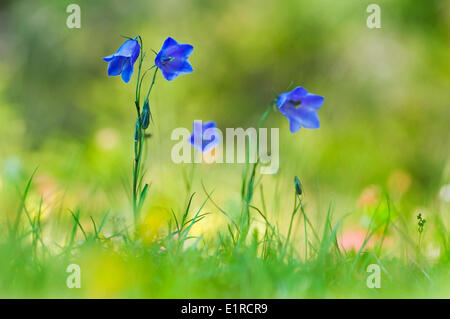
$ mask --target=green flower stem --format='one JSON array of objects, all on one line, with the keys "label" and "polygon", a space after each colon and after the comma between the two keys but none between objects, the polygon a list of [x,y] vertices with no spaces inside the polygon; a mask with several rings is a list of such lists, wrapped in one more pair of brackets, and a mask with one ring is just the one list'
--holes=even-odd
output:
[{"label": "green flower stem", "polygon": [[141,78],[141,73],[142,65],[144,57],[143,46],[142,38],[139,35],[140,49],[140,54],[138,71],[137,78],[136,86],[135,103],[138,118],[140,115],[140,94],[141,84],[140,86]]},{"label": "green flower stem", "polygon": [[[256,176],[256,169],[259,162],[259,153],[257,156],[257,160],[252,166],[250,176],[247,181],[247,177],[249,169],[250,145],[249,146],[249,150],[247,156],[246,169],[245,167],[243,181],[241,191],[242,201],[244,202],[240,220],[239,242],[243,243],[247,237],[250,226],[250,210],[251,202],[253,198]],[[273,107],[273,103],[271,103],[261,117],[258,123],[257,138],[259,140],[259,130],[270,112],[271,108]],[[249,138],[249,144],[251,142]]]},{"label": "green flower stem", "polygon": [[146,100],[150,99],[149,98],[150,93],[155,83],[156,75],[158,71],[158,67],[157,66],[153,75],[152,81],[149,88],[146,96]]},{"label": "green flower stem", "polygon": [[139,118],[138,116],[137,125],[138,137],[135,141],[135,154],[133,168],[133,207],[134,221],[136,226],[138,211],[137,197],[138,193],[138,178],[139,180],[142,152],[142,147],[143,143],[142,136],[142,129],[139,123]]},{"label": "green flower stem", "polygon": [[[135,154],[133,168],[133,208],[134,222],[136,226],[139,214],[142,205],[140,197],[142,197],[141,188],[141,181],[144,176],[141,176],[143,157],[143,153],[145,138],[145,131],[142,127],[140,123],[140,99],[142,82],[147,72],[155,66],[153,66],[147,70],[141,75],[141,68],[142,66],[140,62],[138,73],[138,79],[136,89],[137,96],[136,97],[136,102],[137,112],[138,116],[136,122],[137,138],[135,138]],[[148,101],[150,93],[155,83],[156,75],[159,68],[156,67],[153,77],[146,96],[145,101]]]},{"label": "green flower stem", "polygon": [[143,138],[143,131],[140,124],[140,101],[142,80],[145,74],[141,76],[142,67],[144,56],[143,45],[142,38],[139,36],[140,47],[141,49],[137,76],[136,87],[135,104],[137,113],[137,117],[135,131],[135,135],[137,134],[137,138],[135,137],[134,146],[134,153],[135,153],[133,165],[133,186],[132,193],[134,224],[136,225],[138,214],[138,183],[140,172],[141,160],[142,156]]},{"label": "green flower stem", "polygon": [[307,216],[306,216],[302,201],[301,200],[300,195],[297,195],[299,202],[300,206],[304,221],[304,225],[305,241],[305,263],[307,262],[308,250],[308,242],[307,225]]}]

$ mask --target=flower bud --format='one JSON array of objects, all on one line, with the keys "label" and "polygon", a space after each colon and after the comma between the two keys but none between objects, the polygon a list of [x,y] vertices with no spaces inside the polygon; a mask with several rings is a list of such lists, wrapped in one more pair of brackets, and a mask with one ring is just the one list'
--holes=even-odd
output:
[{"label": "flower bud", "polygon": [[140,123],[139,118],[136,122],[135,128],[135,132],[134,139],[136,143],[139,139],[140,131],[139,133],[140,129]]},{"label": "flower bud", "polygon": [[297,176],[296,175],[294,179],[295,183],[295,190],[298,195],[302,195],[302,186]]},{"label": "flower bud", "polygon": [[144,130],[148,128],[149,124],[150,114],[149,102],[147,98],[144,103],[144,106],[141,114],[140,119],[141,126]]}]

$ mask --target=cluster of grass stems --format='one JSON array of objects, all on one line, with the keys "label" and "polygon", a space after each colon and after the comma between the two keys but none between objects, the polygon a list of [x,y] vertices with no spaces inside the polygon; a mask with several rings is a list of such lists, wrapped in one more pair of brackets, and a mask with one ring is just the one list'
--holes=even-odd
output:
[{"label": "cluster of grass stems", "polygon": [[[373,217],[362,247],[357,251],[344,251],[338,242],[338,233],[345,217],[333,222],[333,208],[330,203],[323,225],[312,225],[303,196],[293,189],[294,200],[288,229],[285,233],[268,217],[261,180],[256,174],[258,163],[246,165],[242,180],[240,213],[227,212],[217,204],[211,191],[203,185],[203,194],[190,193],[184,210],[180,212],[173,211],[165,234],[155,237],[151,243],[143,243],[132,223],[112,232],[108,224],[112,218],[107,211],[100,220],[85,216],[77,209],[71,212],[73,224],[62,244],[44,240],[45,225],[41,223],[41,206],[37,214],[31,214],[26,203],[32,186],[33,174],[24,188],[16,216],[1,224],[2,234],[0,244],[0,291],[3,297],[188,297],[267,297],[271,298],[338,297],[448,297],[449,252],[447,248],[447,231],[442,229],[442,250],[440,261],[432,263],[422,254],[415,239],[409,237],[401,222],[389,218],[377,223]],[[192,228],[206,218],[209,213],[225,214],[229,222],[225,230],[218,231],[216,239],[207,239],[192,235]],[[82,289],[70,289],[66,287],[67,264],[79,264],[82,271]],[[368,264],[378,264],[382,270],[382,288],[370,290],[366,285]],[[388,233],[396,233],[405,246],[403,255],[398,256],[383,249],[384,240]],[[261,191],[262,207],[257,207],[251,203],[256,190]],[[302,241],[292,237],[295,226],[303,231]],[[387,198],[384,206],[379,205],[391,216],[392,206]],[[203,212],[208,201],[217,209],[212,212]],[[376,233],[377,241],[373,247],[366,246]],[[262,221],[264,225],[263,233],[253,226]],[[193,202],[200,197],[204,197],[196,210]],[[186,180],[188,192],[192,185],[192,180]],[[443,227],[442,221],[436,220],[439,227]],[[105,264],[103,259],[115,261]]]}]

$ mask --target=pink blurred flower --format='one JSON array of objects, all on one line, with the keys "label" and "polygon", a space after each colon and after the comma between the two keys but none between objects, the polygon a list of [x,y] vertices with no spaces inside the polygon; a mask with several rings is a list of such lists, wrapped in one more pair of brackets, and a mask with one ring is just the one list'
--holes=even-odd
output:
[{"label": "pink blurred flower", "polygon": [[358,199],[358,205],[361,207],[369,207],[377,205],[378,202],[380,197],[381,191],[380,187],[375,185],[370,185],[364,189],[360,195]]},{"label": "pink blurred flower", "polygon": [[[361,230],[357,229],[352,229],[354,230],[345,231],[342,236],[338,241],[340,247],[347,251],[353,250],[358,251],[362,246],[364,242],[366,234],[366,231]],[[366,245],[366,247],[372,247],[373,245],[373,239],[372,237]]]}]

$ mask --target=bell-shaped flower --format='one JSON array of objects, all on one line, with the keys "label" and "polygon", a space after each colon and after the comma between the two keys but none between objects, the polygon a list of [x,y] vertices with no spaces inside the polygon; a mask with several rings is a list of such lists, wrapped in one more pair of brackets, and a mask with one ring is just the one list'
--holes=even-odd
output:
[{"label": "bell-shaped flower", "polygon": [[320,109],[324,101],[324,97],[314,94],[308,93],[307,90],[302,87],[297,87],[291,91],[280,94],[277,100],[277,105],[280,112],[289,119],[291,133],[295,133],[302,127],[312,129],[316,129],[320,127],[320,123],[317,110]]},{"label": "bell-shaped flower", "polygon": [[193,69],[191,65],[187,60],[193,50],[193,46],[189,44],[180,44],[172,38],[168,37],[163,44],[162,48],[157,55],[155,59],[155,65],[161,70],[163,75],[166,80],[170,81],[174,80],[177,76],[193,72]]},{"label": "bell-shaped flower", "polygon": [[219,134],[217,134],[217,130],[216,123],[213,121],[202,123],[202,121],[195,120],[193,124],[193,131],[189,139],[189,143],[193,146],[198,149],[202,152],[207,152],[211,150],[220,143]]},{"label": "bell-shaped flower", "polygon": [[108,68],[108,76],[116,76],[121,74],[124,82],[127,83],[130,81],[133,71],[134,64],[139,56],[140,52],[140,46],[136,36],[134,39],[130,39],[124,42],[118,50],[113,54],[103,58],[103,60],[109,63]]}]

